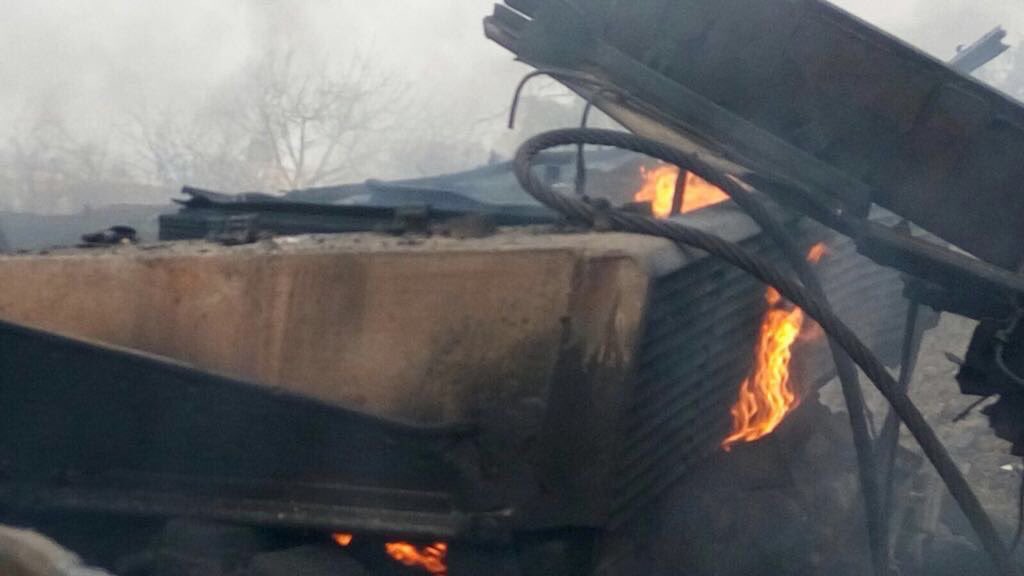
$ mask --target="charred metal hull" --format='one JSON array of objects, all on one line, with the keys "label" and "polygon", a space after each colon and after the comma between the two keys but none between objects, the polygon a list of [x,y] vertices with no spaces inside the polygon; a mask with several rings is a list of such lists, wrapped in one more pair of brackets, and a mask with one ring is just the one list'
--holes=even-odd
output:
[{"label": "charred metal hull", "polygon": [[[490,538],[516,532],[571,528],[613,528],[629,521],[717,449],[729,426],[729,410],[749,366],[764,307],[764,286],[721,262],[653,238],[598,234],[553,234],[534,232],[413,246],[391,238],[383,249],[356,242],[343,255],[261,252],[259,247],[233,249],[224,257],[169,248],[169,257],[131,249],[77,264],[75,254],[11,258],[0,263],[16,279],[0,290],[0,311],[5,317],[76,337],[0,322],[0,504],[21,509],[100,510],[134,514],[191,515],[281,526],[456,538]],[[853,253],[852,246],[816,224],[791,223],[798,239],[832,246],[820,269],[839,311],[882,357],[895,362],[905,308],[898,276]],[[770,259],[780,259],[773,245],[742,215],[722,205],[691,217],[691,222],[723,234]],[[820,338],[798,349],[796,377],[806,390],[832,377],[832,367]],[[409,370],[392,370],[373,358],[369,369],[343,353],[368,336],[391,343],[390,353]],[[220,302],[225,277],[247,289],[239,293],[259,304],[271,294],[287,294],[288,305],[266,303],[241,316],[232,296]],[[248,347],[265,328],[292,322],[321,337],[296,334],[270,347]],[[150,288],[170,294],[150,311],[130,304],[131,293],[146,295]],[[378,293],[399,276],[406,279],[399,301]],[[80,300],[57,285],[39,285],[56,278],[87,292]],[[100,280],[116,271],[132,292]],[[242,339],[217,350],[224,329]],[[440,349],[417,362],[414,350],[437,345]],[[322,348],[297,365],[287,354],[311,354],[310,347]],[[433,297],[440,294],[463,294],[448,302]],[[188,271],[188,282],[165,283]]]}]

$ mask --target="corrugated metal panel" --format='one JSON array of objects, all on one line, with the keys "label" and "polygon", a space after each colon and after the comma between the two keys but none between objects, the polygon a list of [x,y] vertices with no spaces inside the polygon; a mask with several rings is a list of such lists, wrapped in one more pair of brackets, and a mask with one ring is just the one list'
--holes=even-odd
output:
[{"label": "corrugated metal panel", "polygon": [[[713,258],[704,258],[659,279],[652,291],[643,343],[637,359],[637,382],[628,418],[611,524],[613,528],[631,519],[637,511],[650,505],[706,456],[717,449],[730,428],[730,408],[751,365],[752,356],[765,307],[763,285],[729,265]],[[826,238],[830,253],[817,269],[836,310],[867,343],[889,363],[897,362],[906,305],[898,275],[858,255],[850,239],[828,233],[816,225],[805,224],[801,227],[806,245]],[[834,376],[834,367],[824,338],[795,351],[805,385],[819,386]],[[781,264],[781,254],[766,237],[756,236],[743,243],[749,250]]]}]

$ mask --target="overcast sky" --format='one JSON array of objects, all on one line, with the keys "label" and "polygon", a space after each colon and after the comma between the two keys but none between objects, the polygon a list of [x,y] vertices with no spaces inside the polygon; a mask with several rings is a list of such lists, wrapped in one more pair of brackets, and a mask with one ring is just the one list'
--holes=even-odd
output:
[{"label": "overcast sky", "polygon": [[[519,69],[510,63],[511,57],[483,38],[480,22],[492,3],[478,0],[3,0],[4,13],[0,21],[0,122],[13,122],[12,114],[41,103],[55,103],[72,110],[80,123],[99,129],[128,102],[199,99],[229,73],[238,69],[264,38],[285,28],[327,56],[342,59],[351,51],[372,52],[387,69],[431,96],[443,95],[458,101],[461,95],[476,108],[500,108]],[[473,95],[448,88],[452,86],[474,86]],[[494,88],[485,95],[503,98],[484,102],[480,90]],[[451,102],[452,110],[462,102]]]},{"label": "overcast sky", "polygon": [[[57,106],[73,119],[74,128],[93,133],[109,130],[126,108],[144,103],[199,102],[225,77],[242,66],[262,41],[276,34],[292,34],[329,58],[341,59],[354,52],[369,52],[454,123],[470,123],[506,108],[513,84],[525,70],[511,61],[512,56],[482,37],[481,20],[491,9],[493,0],[1,0],[4,11],[0,24],[0,125],[10,131],[21,115],[37,106]],[[999,23],[1009,29],[1013,44],[1024,34],[1024,3],[1008,0],[841,0],[841,6],[936,55],[948,59],[958,44],[968,43]],[[1015,61],[1012,53],[986,74],[995,80]]]}]

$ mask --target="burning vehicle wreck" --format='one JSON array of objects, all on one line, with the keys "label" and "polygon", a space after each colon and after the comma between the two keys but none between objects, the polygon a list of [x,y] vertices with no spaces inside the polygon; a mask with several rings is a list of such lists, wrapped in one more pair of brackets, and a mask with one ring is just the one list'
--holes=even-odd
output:
[{"label": "burning vehicle wreck", "polygon": [[[487,36],[532,66],[560,82],[630,131],[565,128],[529,138],[513,160],[435,177],[306,188],[279,194],[232,194],[186,186],[179,211],[160,215],[160,242],[0,255],[0,522],[43,532],[114,575],[406,574],[878,574],[925,571],[920,533],[937,531],[934,505],[922,506],[915,474],[930,462],[960,509],[996,574],[1017,574],[1020,568],[966,479],[907,393],[922,338],[943,310],[982,321],[959,370],[963,393],[1001,397],[989,411],[997,434],[1023,446],[1019,416],[1024,326],[1019,321],[1024,282],[1024,201],[1017,192],[1024,112],[1018,103],[963,75],[987,56],[961,54],[959,73],[819,0],[641,1],[507,0],[483,23]],[[838,378],[846,417],[825,409],[819,390]],[[864,391],[869,381],[893,408],[877,415]],[[898,444],[901,426],[920,444],[924,457],[912,456]],[[999,54],[996,32],[971,48]]]},{"label": "burning vehicle wreck", "polygon": [[[10,377],[34,385],[5,387],[5,444],[5,503],[13,507],[198,517],[264,526],[452,540],[454,557],[465,542],[498,542],[574,528],[565,545],[591,545],[595,531],[627,523],[724,442],[733,424],[730,412],[756,350],[771,357],[756,361],[763,372],[787,368],[788,360],[763,348],[767,340],[798,349],[794,366],[802,397],[833,376],[821,334],[796,342],[799,309],[784,311],[781,340],[759,325],[769,303],[759,282],[706,255],[683,252],[666,241],[534,225],[500,230],[479,238],[361,233],[280,237],[229,249],[198,242],[7,257],[13,280],[0,293],[5,319],[36,330],[7,325]],[[837,298],[836,305],[890,362],[896,361],[906,304],[897,275],[856,254],[851,242],[807,220],[790,224],[801,243],[813,243],[824,283]],[[692,214],[694,221],[776,260],[779,253],[735,207],[723,203]],[[26,408],[45,404],[66,422],[59,435],[27,424],[41,415]],[[780,422],[792,402],[762,424],[762,436]],[[776,300],[768,317],[783,309]]]}]

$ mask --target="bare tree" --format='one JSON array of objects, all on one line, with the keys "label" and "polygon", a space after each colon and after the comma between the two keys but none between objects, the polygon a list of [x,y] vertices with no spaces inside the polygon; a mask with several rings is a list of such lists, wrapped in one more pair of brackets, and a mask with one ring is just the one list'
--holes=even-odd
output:
[{"label": "bare tree", "polygon": [[8,209],[37,212],[70,212],[80,209],[88,202],[104,203],[129,200],[132,196],[132,178],[121,156],[113,152],[109,143],[90,140],[80,140],[73,137],[62,116],[51,106],[39,106],[15,132],[4,149],[0,151],[4,199]]},{"label": "bare tree", "polygon": [[385,77],[376,72],[367,58],[359,57],[353,60],[344,74],[337,78],[322,74],[296,72],[294,53],[288,52],[279,57],[271,57],[262,65],[250,110],[252,126],[259,128],[258,143],[269,149],[277,181],[286,188],[292,189],[322,184],[359,171],[373,152],[381,132],[394,125],[394,108],[401,99],[396,87]]},{"label": "bare tree", "polygon": [[222,89],[212,101],[191,116],[168,110],[159,115],[136,115],[135,139],[160,182],[180,184],[188,183],[228,189],[288,190],[320,185],[365,175],[365,168],[396,121],[395,110],[401,107],[404,92],[365,57],[354,57],[342,72],[331,74],[326,67],[303,59],[295,51],[270,49]]},{"label": "bare tree", "polygon": [[216,188],[253,190],[263,188],[267,180],[257,165],[251,152],[251,135],[235,121],[214,110],[185,111],[170,106],[157,111],[135,113],[127,141],[139,152],[138,170],[148,181],[167,186],[179,186],[187,184]]}]

